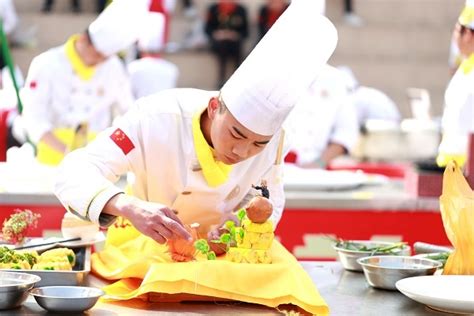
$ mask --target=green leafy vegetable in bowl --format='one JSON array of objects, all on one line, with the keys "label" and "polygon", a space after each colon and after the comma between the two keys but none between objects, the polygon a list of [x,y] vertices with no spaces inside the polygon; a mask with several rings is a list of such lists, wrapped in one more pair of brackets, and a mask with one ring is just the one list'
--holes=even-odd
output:
[{"label": "green leafy vegetable in bowl", "polygon": [[377,254],[383,253],[384,254],[390,254],[398,252],[407,246],[407,242],[401,242],[395,243],[388,245],[384,245],[370,246],[366,244],[350,241],[342,240],[340,239],[335,245],[336,248],[341,248],[347,250],[365,252],[369,252],[372,254],[378,253]]}]

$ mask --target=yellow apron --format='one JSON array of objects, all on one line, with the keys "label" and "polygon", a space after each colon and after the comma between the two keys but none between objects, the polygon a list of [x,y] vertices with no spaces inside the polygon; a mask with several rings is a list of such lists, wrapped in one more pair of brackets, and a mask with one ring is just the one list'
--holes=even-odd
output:
[{"label": "yellow apron", "polygon": [[[59,164],[64,157],[65,153],[60,152],[52,148],[45,143],[40,141],[37,145],[37,154],[36,159],[41,163],[54,166]],[[78,147],[82,146],[73,146],[76,141],[76,133],[74,129],[70,128],[60,128],[54,130],[53,134],[69,148]],[[87,136],[87,142],[89,142],[96,137],[96,133],[89,132]]]}]

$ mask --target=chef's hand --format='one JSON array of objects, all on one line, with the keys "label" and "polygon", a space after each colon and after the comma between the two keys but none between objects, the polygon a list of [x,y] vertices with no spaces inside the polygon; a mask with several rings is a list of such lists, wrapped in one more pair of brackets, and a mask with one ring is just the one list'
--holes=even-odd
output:
[{"label": "chef's hand", "polygon": [[186,229],[181,221],[171,209],[161,204],[144,201],[124,194],[118,194],[109,200],[105,206],[103,212],[109,214],[117,216],[121,216],[129,220],[137,230],[161,244],[165,243],[169,239],[185,239],[192,241],[192,237]]}]

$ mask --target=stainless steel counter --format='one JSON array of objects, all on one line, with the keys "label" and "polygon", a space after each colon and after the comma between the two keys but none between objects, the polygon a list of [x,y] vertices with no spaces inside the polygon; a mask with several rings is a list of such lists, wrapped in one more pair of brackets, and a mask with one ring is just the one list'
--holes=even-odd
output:
[{"label": "stainless steel counter", "polygon": [[[329,306],[332,315],[339,315],[343,316],[350,315],[381,315],[385,316],[416,315],[440,315],[441,313],[432,310],[408,298],[396,291],[377,290],[368,286],[362,273],[351,272],[345,271],[338,262],[302,262],[303,267],[311,277]],[[282,315],[276,310],[262,306],[240,303],[147,303],[137,300],[114,304],[99,303],[87,313],[92,316],[127,315],[157,315],[206,314],[223,315],[240,314],[253,315],[257,314],[268,315]],[[0,312],[0,315],[51,315],[39,307],[31,296],[26,303],[19,309]],[[98,280],[92,277],[90,282],[97,284]]]}]

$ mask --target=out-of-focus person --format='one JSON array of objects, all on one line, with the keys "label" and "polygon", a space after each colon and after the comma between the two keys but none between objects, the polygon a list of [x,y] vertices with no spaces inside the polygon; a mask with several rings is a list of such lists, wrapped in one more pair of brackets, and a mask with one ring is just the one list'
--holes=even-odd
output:
[{"label": "out-of-focus person", "polygon": [[287,0],[267,0],[260,8],[258,18],[258,22],[259,40],[261,39],[281,15],[285,11],[289,4]]},{"label": "out-of-focus person", "polygon": [[[18,17],[12,0],[0,0],[0,23],[2,23],[2,27],[4,32],[7,37],[7,42],[9,36],[18,24]],[[4,58],[3,53],[0,53],[0,70],[7,64]],[[5,43],[2,43],[0,38],[0,48],[2,47],[1,45],[5,45]]]},{"label": "out-of-focus person", "polygon": [[234,0],[219,0],[217,3],[210,5],[208,9],[205,27],[205,31],[209,38],[212,51],[216,57],[218,62],[218,81],[217,85],[219,89],[227,79],[227,73],[226,69],[229,61],[233,61],[233,70],[237,69],[242,61],[243,53],[243,44],[249,33],[248,17],[246,8]]},{"label": "out-of-focus person", "polygon": [[354,105],[360,127],[363,127],[368,120],[382,120],[399,123],[401,119],[401,114],[395,102],[381,90],[371,87],[360,85],[354,74],[350,68],[346,66],[339,66],[338,69],[342,72],[343,76],[342,79],[349,93],[351,101]]},{"label": "out-of-focus person", "polygon": [[138,48],[139,59],[132,61],[127,65],[133,92],[135,98],[140,98],[155,93],[159,91],[176,87],[179,74],[179,70],[177,66],[161,57],[161,52],[163,48],[163,43],[165,19],[162,13],[150,12],[147,16],[145,22],[145,29],[140,33],[137,46]]},{"label": "out-of-focus person", "polygon": [[[54,5],[54,0],[45,0],[42,7],[41,11],[45,13],[47,13],[51,12]],[[75,13],[80,13],[81,11],[81,7],[80,0],[71,0],[70,7],[71,5],[71,11]]]},{"label": "out-of-focus person", "polygon": [[135,42],[141,29],[141,23],[147,12],[144,6],[139,6],[126,0],[116,0],[82,33],[71,36],[64,45],[51,49],[34,58],[29,68],[23,95],[24,110],[22,114],[23,122],[30,141],[37,145],[38,160],[44,163],[57,164],[65,153],[76,147],[76,136],[87,134],[91,137],[96,133],[110,126],[114,116],[124,113],[134,101],[128,76],[124,65],[115,54]]},{"label": "out-of-focus person", "polygon": [[450,81],[445,93],[445,106],[442,119],[442,140],[438,152],[437,162],[439,166],[446,166],[449,161],[454,160],[461,166],[465,163],[467,155],[468,141],[468,134],[474,132],[474,0],[467,0],[465,6],[460,15],[453,31],[453,35],[463,59],[463,61]]},{"label": "out-of-focus person", "polygon": [[324,168],[336,157],[350,153],[358,139],[359,129],[356,112],[354,106],[350,101],[348,92],[343,81],[344,77],[340,70],[327,64],[308,91],[298,102],[286,121],[284,126],[287,133],[290,145],[290,153],[286,160],[290,162],[294,161],[298,166],[306,168]]}]

